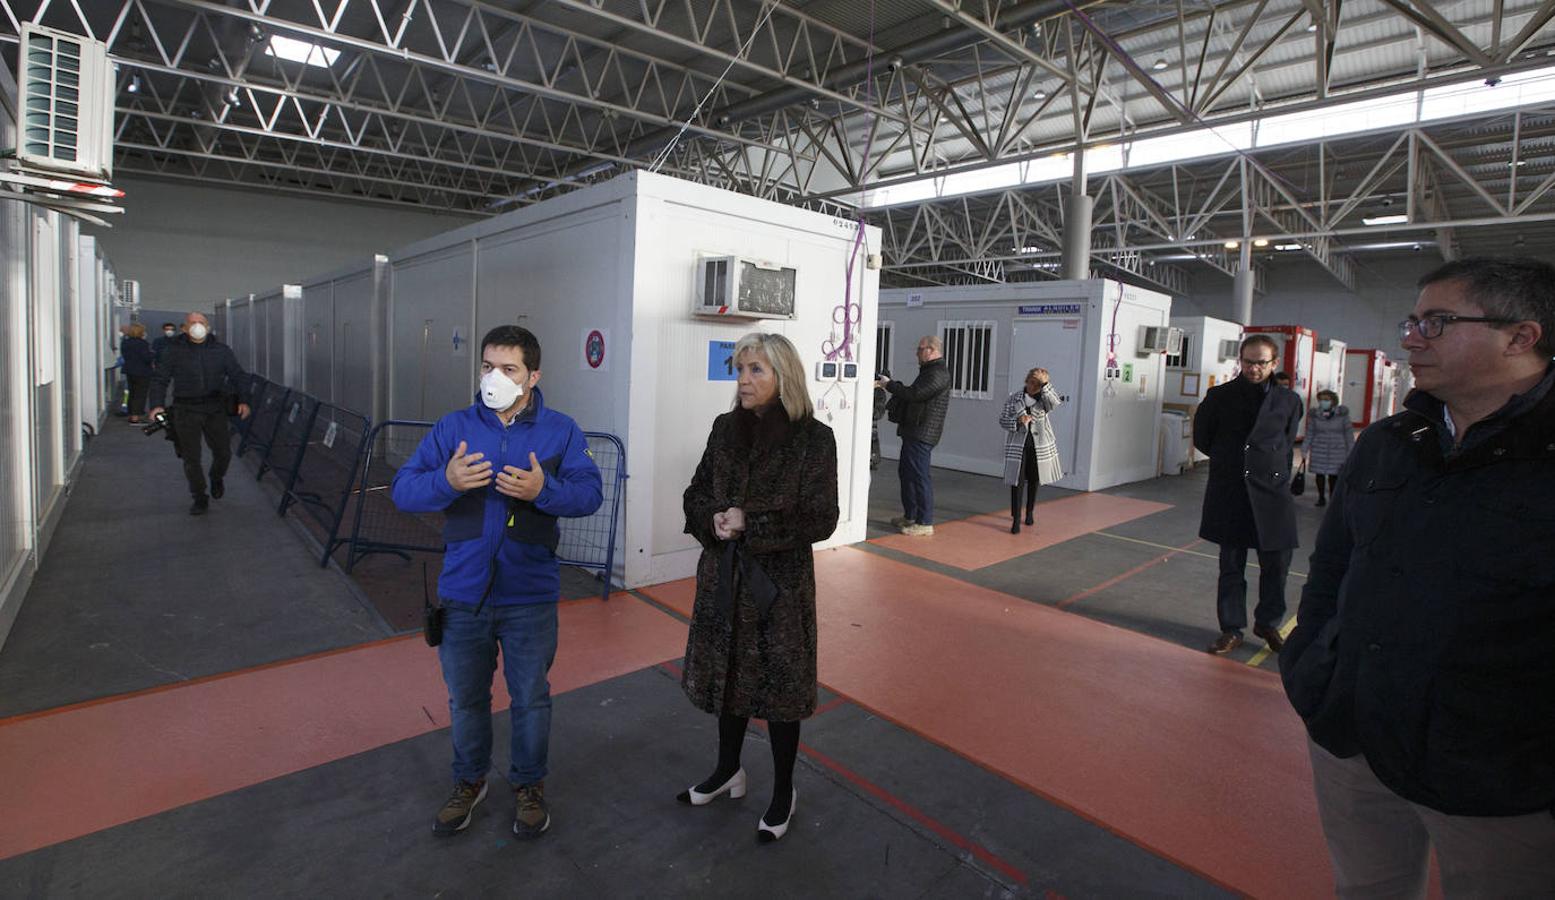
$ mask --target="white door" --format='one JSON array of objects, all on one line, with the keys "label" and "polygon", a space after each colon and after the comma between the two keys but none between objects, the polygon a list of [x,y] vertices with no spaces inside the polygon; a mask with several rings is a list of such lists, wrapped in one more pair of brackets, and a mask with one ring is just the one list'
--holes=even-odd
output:
[{"label": "white door", "polygon": [[1081,370],[1082,360],[1083,320],[1076,318],[1017,319],[1013,322],[1010,349],[1009,385],[1012,391],[1022,386],[1028,370],[1038,367],[1047,369],[1053,386],[1064,403],[1049,416],[1055,434],[1061,463],[1066,474],[1076,471],[1078,403],[1084,374]]}]

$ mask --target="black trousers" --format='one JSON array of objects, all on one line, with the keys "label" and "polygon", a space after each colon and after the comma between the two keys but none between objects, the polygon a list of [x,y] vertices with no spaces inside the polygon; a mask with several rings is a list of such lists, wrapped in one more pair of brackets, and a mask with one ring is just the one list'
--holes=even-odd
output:
[{"label": "black trousers", "polygon": [[210,476],[214,479],[223,478],[229,466],[231,457],[230,428],[225,401],[219,397],[193,401],[177,400],[174,407],[173,426],[191,494],[197,498],[205,496],[207,488],[202,462],[202,439],[211,448],[212,458]]},{"label": "black trousers", "polygon": [[146,403],[149,390],[150,376],[126,376],[128,382],[129,392],[127,407],[127,414],[137,418],[146,415]]},{"label": "black trousers", "polygon": [[[1249,549],[1221,545],[1219,553],[1219,574],[1217,590],[1217,611],[1221,632],[1241,632],[1247,625],[1245,567]],[[1288,571],[1293,554],[1291,550],[1257,550],[1257,558],[1261,569],[1259,579],[1259,599],[1254,611],[1254,619],[1256,623],[1277,629],[1282,621],[1286,607],[1285,590]]]}]

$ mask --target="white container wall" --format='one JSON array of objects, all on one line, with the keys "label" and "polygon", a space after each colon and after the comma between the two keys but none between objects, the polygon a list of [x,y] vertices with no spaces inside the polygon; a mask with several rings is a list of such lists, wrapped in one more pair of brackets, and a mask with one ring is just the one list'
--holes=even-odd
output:
[{"label": "white container wall", "polygon": [[[1236,377],[1238,372],[1238,345],[1242,337],[1242,326],[1236,322],[1205,316],[1171,317],[1170,324],[1183,332],[1182,352],[1175,357],[1168,356],[1163,398],[1163,408],[1185,413],[1191,420],[1208,389]],[[1209,458],[1190,445],[1189,459],[1194,465]]]},{"label": "white container wall", "polygon": [[1347,358],[1347,343],[1336,339],[1325,339],[1318,342],[1318,348],[1314,355],[1313,398],[1315,404],[1318,391],[1329,390],[1342,397],[1345,380],[1345,370]]},{"label": "white container wall", "polygon": [[[878,273],[865,266],[866,256],[879,250],[879,230],[870,227],[860,248],[856,223],[658,175],[640,172],[428,239],[390,254],[375,278],[388,297],[381,354],[379,419],[431,420],[473,402],[483,334],[500,323],[522,324],[542,340],[541,387],[548,404],[575,418],[584,429],[616,433],[626,444],[629,473],[617,577],[630,587],[692,575],[699,548],[684,531],[681,496],[699,459],[713,418],[732,407],[735,386],[725,363],[728,345],[753,329],[783,333],[800,348],[818,415],[837,435],[842,522],[823,547],[860,541],[865,537],[873,341]],[[698,260],[731,255],[794,270],[794,318],[758,320],[693,316]],[[344,272],[304,280],[305,342],[325,340],[323,284],[331,281],[336,352],[327,365],[343,406],[354,403],[340,373],[372,371],[370,363],[342,359],[367,341],[342,341],[342,285],[354,279]],[[350,284],[353,330],[373,331],[374,295],[366,283]],[[858,363],[859,379],[821,381],[815,364],[832,351]],[[324,359],[300,351],[310,392],[323,398]],[[276,354],[255,352],[274,367]]]},{"label": "white container wall", "polygon": [[[1004,434],[997,421],[1006,397],[1022,385],[1026,371],[1034,367],[1048,368],[1053,385],[1065,402],[1052,416],[1065,476],[1055,486],[1090,491],[1156,476],[1165,366],[1163,352],[1139,352],[1142,326],[1167,327],[1171,302],[1169,296],[1112,281],[1088,280],[923,289],[894,289],[881,291],[881,331],[889,335],[890,359],[882,362],[898,380],[910,383],[918,371],[912,348],[924,335],[971,335],[965,360],[953,366],[953,378],[962,377],[962,388],[953,392],[943,438],[933,454],[934,465],[987,475],[1002,475]],[[883,455],[895,457],[900,449],[894,426],[881,420],[881,443]],[[982,360],[984,335],[991,338],[986,365]]]},{"label": "white container wall", "polygon": [[388,257],[378,256],[304,283],[301,287],[304,336],[304,381],[311,396],[379,421],[383,419],[387,401],[386,329],[388,299]]},{"label": "white container wall", "polygon": [[1374,349],[1348,349],[1345,388],[1341,395],[1341,402],[1348,407],[1352,423],[1358,430],[1392,414],[1395,410],[1397,383],[1394,365],[1383,351]]},{"label": "white container wall", "polygon": [[[97,388],[114,357],[110,311],[117,284],[92,239],[82,237],[76,220],[13,200],[0,200],[0,310],[7,340],[0,342],[0,535],[0,646],[4,643],[63,510],[68,485],[78,467],[83,447],[82,423],[99,425],[102,407]],[[0,146],[15,146],[16,89],[9,72],[0,68]]]}]

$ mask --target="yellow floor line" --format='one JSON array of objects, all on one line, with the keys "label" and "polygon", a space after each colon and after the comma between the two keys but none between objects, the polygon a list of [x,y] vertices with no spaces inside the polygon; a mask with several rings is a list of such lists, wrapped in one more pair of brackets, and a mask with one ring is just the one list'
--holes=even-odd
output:
[{"label": "yellow floor line", "polygon": [[[1257,667],[1270,656],[1270,649],[1266,645],[1259,650],[1247,661],[1247,665]],[[1293,614],[1280,626],[1279,633],[1282,639],[1287,639],[1296,625],[1296,620]]]}]

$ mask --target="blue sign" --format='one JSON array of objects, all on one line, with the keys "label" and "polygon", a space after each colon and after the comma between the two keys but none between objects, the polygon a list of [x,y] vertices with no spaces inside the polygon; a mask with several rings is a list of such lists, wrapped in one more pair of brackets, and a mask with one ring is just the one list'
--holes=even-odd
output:
[{"label": "blue sign", "polygon": [[1080,315],[1083,310],[1083,304],[1072,303],[1064,304],[1051,304],[1023,305],[1019,306],[1017,314],[1021,316],[1066,315]]},{"label": "blue sign", "polygon": [[733,353],[737,342],[731,341],[710,341],[708,355],[708,381],[737,381],[737,376],[735,372]]}]

